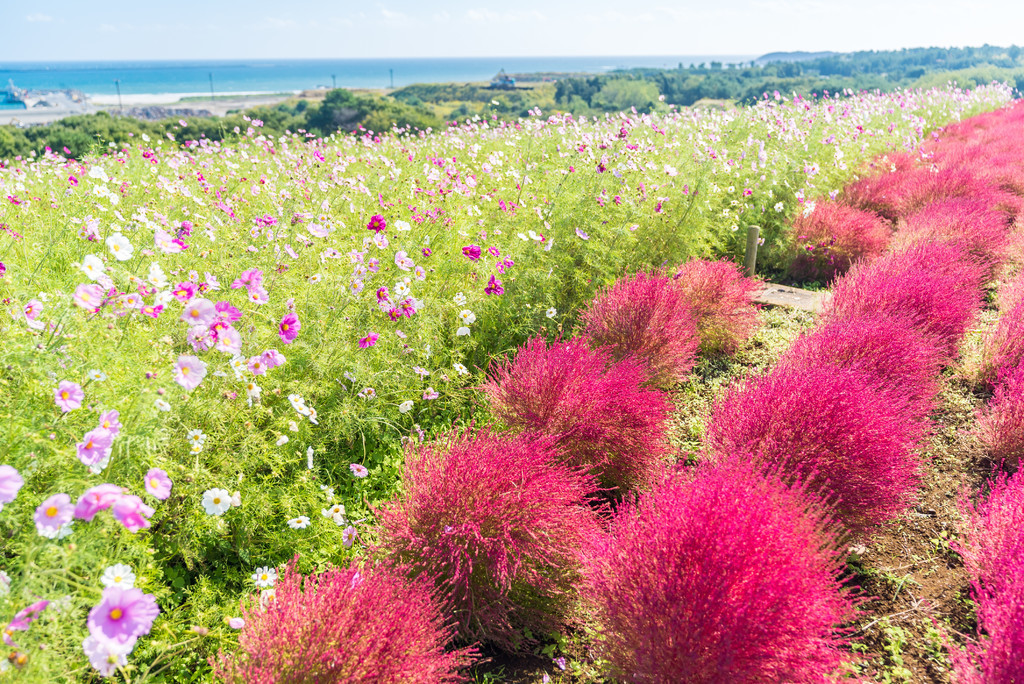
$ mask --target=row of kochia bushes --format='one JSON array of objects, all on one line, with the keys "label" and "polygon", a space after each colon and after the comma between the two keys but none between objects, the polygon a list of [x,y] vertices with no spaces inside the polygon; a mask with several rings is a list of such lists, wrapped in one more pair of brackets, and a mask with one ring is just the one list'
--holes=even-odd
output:
[{"label": "row of kochia bushes", "polygon": [[[214,669],[230,681],[453,681],[476,654],[475,646],[446,651],[450,639],[521,652],[547,633],[585,624],[612,678],[630,681],[810,681],[833,675],[851,658],[845,626],[856,616],[859,597],[844,584],[842,543],[900,515],[914,500],[924,465],[918,451],[928,434],[941,376],[983,303],[983,287],[1014,252],[1012,223],[1023,202],[1004,181],[1024,159],[1021,144],[1001,157],[1004,175],[973,172],[966,160],[983,158],[970,148],[990,128],[1020,124],[1024,110],[1017,108],[958,126],[949,147],[933,144],[928,163],[900,157],[881,173],[848,188],[842,201],[814,206],[796,226],[811,247],[803,266],[818,275],[841,273],[817,328],[798,339],[771,372],[725,391],[713,410],[698,467],[672,466],[664,426],[672,406],[665,391],[689,372],[697,353],[731,353],[755,329],[758,318],[749,301],[757,286],[728,263],[692,261],[670,275],[642,274],[622,279],[596,297],[585,312],[580,336],[551,344],[535,339],[492,368],[483,391],[502,430],[466,430],[407,450],[402,494],[377,510],[373,563],[302,578],[289,567],[269,604],[248,606],[238,652],[221,656]],[[989,635],[968,653],[954,655],[964,681],[1013,681],[1021,666],[1010,655],[1022,638],[1024,594],[1002,572],[1022,569],[1024,495],[1000,478],[988,503],[978,505],[963,552],[976,581],[980,628]],[[998,392],[989,413],[1007,412],[1010,350],[987,357]],[[1001,438],[1022,428],[1017,424],[987,429]],[[888,233],[873,242],[871,225]]]}]

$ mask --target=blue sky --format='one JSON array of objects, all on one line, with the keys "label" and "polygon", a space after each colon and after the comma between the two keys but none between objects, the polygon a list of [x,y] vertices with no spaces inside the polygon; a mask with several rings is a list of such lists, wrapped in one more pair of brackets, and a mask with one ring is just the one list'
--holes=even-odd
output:
[{"label": "blue sky", "polygon": [[342,0],[236,0],[229,3],[218,0],[37,0],[26,3],[0,0],[0,61],[44,60],[413,57],[539,55],[639,55],[758,54],[779,50],[853,50],[910,47],[1024,43],[1024,3],[1007,0],[693,0],[630,2],[607,0],[519,0],[500,4],[463,0],[427,3],[410,0],[358,3]]}]

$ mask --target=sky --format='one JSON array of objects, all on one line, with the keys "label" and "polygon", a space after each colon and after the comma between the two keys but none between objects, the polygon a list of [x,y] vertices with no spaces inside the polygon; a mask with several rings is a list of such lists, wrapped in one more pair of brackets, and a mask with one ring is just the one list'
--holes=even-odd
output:
[{"label": "sky", "polygon": [[618,55],[758,55],[774,51],[850,51],[932,46],[1003,45],[1024,43],[1024,2],[1013,0],[691,0],[632,2],[620,0],[518,0],[499,4],[470,0],[355,2],[348,0],[177,0],[160,2],[152,0],[0,0],[0,62],[87,60],[235,59]]}]

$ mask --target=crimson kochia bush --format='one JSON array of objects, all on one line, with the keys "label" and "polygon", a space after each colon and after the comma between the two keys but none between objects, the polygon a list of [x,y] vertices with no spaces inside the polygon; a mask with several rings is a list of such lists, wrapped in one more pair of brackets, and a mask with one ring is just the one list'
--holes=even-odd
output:
[{"label": "crimson kochia bush", "polygon": [[745,277],[737,265],[731,261],[694,259],[682,265],[673,278],[689,305],[700,339],[700,350],[701,354],[734,353],[745,340],[755,332],[760,322],[754,299],[761,289],[761,284],[755,279]]},{"label": "crimson kochia bush", "polygon": [[735,460],[721,466],[686,469],[669,476],[651,492],[620,505],[608,535],[599,538],[586,562],[582,599],[593,615],[598,657],[608,661],[615,679],[630,682],[733,682],[820,681],[850,658],[844,634],[836,628],[854,617],[856,600],[839,582],[842,565],[834,529],[821,507],[799,487],[792,488]]},{"label": "crimson kochia bush", "polygon": [[978,421],[978,434],[989,457],[997,463],[1003,463],[1009,467],[1017,469],[1024,454],[1024,361],[1019,366],[1004,371],[998,379],[993,397],[988,406],[979,412]]}]

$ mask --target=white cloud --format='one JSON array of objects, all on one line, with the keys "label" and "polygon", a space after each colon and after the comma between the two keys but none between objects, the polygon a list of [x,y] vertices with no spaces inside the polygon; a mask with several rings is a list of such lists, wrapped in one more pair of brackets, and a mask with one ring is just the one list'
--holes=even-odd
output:
[{"label": "white cloud", "polygon": [[410,18],[405,13],[389,10],[385,8],[381,8],[381,14],[385,20],[392,21],[406,21]]},{"label": "white cloud", "polygon": [[54,20],[52,16],[40,13],[35,13],[26,16],[26,20],[29,22],[50,22]]}]

